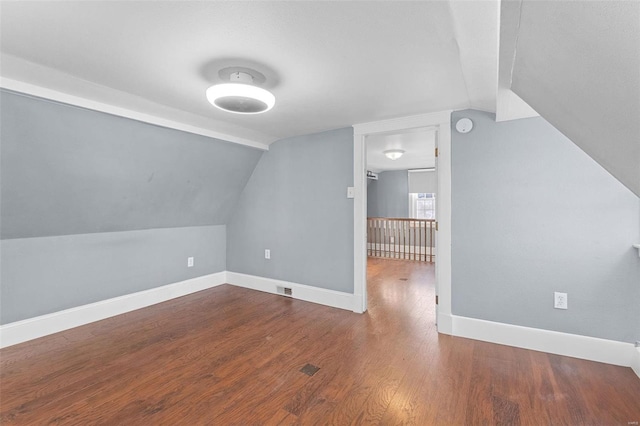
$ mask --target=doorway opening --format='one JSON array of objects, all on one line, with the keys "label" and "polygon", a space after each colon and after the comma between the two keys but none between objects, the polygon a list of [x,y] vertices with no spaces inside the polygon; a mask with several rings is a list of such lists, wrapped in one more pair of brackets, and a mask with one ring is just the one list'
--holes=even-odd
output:
[{"label": "doorway opening", "polygon": [[431,127],[377,134],[367,136],[365,140],[367,179],[367,258],[382,258],[433,263],[435,259],[435,239],[437,175],[435,160],[435,130]]},{"label": "doorway opening", "polygon": [[[435,168],[437,176],[436,230],[435,239],[436,275],[436,296],[433,302],[436,306],[436,316],[439,332],[451,334],[451,326],[451,208],[450,117],[450,110],[444,112],[420,115],[390,120],[354,125],[354,186],[355,190],[354,213],[354,312],[364,313],[367,309],[367,251],[370,246],[367,236],[367,144],[376,144],[378,140],[386,140],[391,135],[432,132],[434,139],[436,158]],[[405,206],[410,207],[407,200]]]}]

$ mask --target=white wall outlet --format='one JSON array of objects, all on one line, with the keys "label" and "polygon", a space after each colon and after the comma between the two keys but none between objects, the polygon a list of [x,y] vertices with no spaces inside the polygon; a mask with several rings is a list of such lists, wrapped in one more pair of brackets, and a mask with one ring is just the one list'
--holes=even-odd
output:
[{"label": "white wall outlet", "polygon": [[568,309],[568,300],[567,293],[554,292],[554,308],[559,309]]},{"label": "white wall outlet", "polygon": [[187,267],[193,267],[194,265],[194,257],[188,257],[187,262]]},{"label": "white wall outlet", "polygon": [[270,259],[270,249],[265,249],[265,259]]},{"label": "white wall outlet", "polygon": [[390,237],[390,243],[393,244],[395,243],[395,237]]}]

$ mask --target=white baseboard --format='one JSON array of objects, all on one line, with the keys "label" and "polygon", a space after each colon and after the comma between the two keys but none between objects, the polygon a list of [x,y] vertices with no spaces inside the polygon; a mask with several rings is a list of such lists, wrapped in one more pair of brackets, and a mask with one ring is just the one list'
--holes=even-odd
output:
[{"label": "white baseboard", "polygon": [[[0,348],[6,347],[142,308],[226,283],[237,286],[275,294],[282,294],[277,288],[291,288],[293,298],[351,311],[355,309],[355,296],[352,294],[273,279],[232,272],[221,272],[77,307],[0,326]],[[606,363],[629,367],[640,377],[640,348],[636,348],[633,344],[565,333],[519,326],[446,314],[438,314],[438,331],[456,336]]]},{"label": "white baseboard", "polygon": [[166,301],[175,298],[220,285],[226,283],[226,272],[223,271],[155,288],[105,300],[19,321],[0,326],[0,348],[6,347],[104,319]]},{"label": "white baseboard", "polygon": [[261,291],[276,294],[282,294],[277,288],[292,288],[291,298],[297,299],[342,309],[354,311],[354,296],[353,294],[300,284],[256,276],[227,271],[227,283],[237,286]]},{"label": "white baseboard", "polygon": [[444,334],[453,335],[453,320],[451,315],[438,312],[437,317],[437,329],[439,333]]},{"label": "white baseboard", "polygon": [[631,367],[638,377],[640,377],[640,347],[635,347],[635,352],[632,359],[631,366]]},{"label": "white baseboard", "polygon": [[[451,315],[452,329],[452,335],[462,337],[533,350],[633,368],[640,377],[640,353],[634,345],[629,343],[559,332],[501,323],[459,316]],[[438,321],[443,321],[441,316]]]}]

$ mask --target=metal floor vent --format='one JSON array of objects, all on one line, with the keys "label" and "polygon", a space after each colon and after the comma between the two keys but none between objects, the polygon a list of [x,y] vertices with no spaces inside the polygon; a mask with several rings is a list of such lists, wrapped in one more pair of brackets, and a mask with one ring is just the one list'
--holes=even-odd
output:
[{"label": "metal floor vent", "polygon": [[283,295],[288,296],[292,296],[292,289],[290,288],[285,287],[277,286],[277,293]]},{"label": "metal floor vent", "polygon": [[311,364],[307,364],[299,371],[309,376],[313,376],[320,368],[315,366]]},{"label": "metal floor vent", "polygon": [[401,278],[398,280],[403,281],[408,281],[408,278]]}]

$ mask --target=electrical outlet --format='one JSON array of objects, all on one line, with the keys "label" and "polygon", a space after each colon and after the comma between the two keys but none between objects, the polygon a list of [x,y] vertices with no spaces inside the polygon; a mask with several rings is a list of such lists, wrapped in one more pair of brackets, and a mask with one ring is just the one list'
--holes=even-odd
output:
[{"label": "electrical outlet", "polygon": [[395,243],[395,239],[394,237],[390,237],[390,243],[393,244]]},{"label": "electrical outlet", "polygon": [[265,249],[265,259],[270,259],[270,249]]},{"label": "electrical outlet", "polygon": [[559,309],[568,309],[568,300],[567,293],[554,292],[554,308]]},{"label": "electrical outlet", "polygon": [[187,266],[189,267],[193,267],[194,265],[194,257],[188,257],[187,262]]}]

